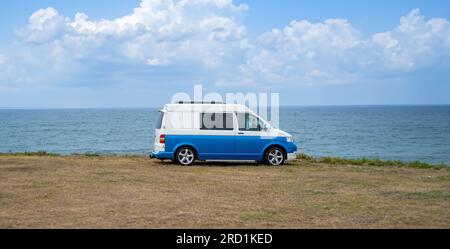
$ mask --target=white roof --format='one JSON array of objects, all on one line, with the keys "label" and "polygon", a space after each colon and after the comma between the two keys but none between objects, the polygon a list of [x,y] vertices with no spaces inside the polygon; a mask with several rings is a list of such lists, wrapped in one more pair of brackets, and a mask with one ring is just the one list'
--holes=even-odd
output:
[{"label": "white roof", "polygon": [[161,111],[174,112],[246,112],[253,113],[249,108],[244,105],[236,104],[191,104],[187,103],[189,104],[167,104],[165,105],[163,110]]}]

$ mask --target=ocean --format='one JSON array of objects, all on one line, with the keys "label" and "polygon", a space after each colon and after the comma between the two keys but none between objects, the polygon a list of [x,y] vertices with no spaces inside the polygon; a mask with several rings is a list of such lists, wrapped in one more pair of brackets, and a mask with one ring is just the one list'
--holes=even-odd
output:
[{"label": "ocean", "polygon": [[[280,108],[280,128],[292,134],[300,152],[315,156],[336,156],[348,158],[366,157],[393,160],[412,161],[417,160],[430,163],[443,163],[450,164],[450,106],[294,106]],[[54,109],[42,110],[0,109],[0,152],[46,151],[63,154],[84,153],[88,152],[102,154],[148,154],[152,150],[154,129],[158,114],[157,109],[149,108],[147,109]]]}]

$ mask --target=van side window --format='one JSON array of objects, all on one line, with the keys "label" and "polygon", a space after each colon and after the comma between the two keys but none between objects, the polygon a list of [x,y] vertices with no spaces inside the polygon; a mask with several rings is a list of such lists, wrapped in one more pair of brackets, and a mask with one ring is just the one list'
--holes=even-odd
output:
[{"label": "van side window", "polygon": [[248,113],[239,113],[237,114],[239,129],[241,131],[261,131],[262,127],[262,123],[260,119],[257,117]]},{"label": "van side window", "polygon": [[233,114],[231,113],[201,113],[200,117],[201,125],[201,130],[233,130]]}]

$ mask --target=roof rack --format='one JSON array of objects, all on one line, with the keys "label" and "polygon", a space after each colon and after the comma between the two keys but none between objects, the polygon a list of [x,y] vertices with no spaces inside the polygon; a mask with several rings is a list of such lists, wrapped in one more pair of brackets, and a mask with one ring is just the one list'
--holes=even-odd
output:
[{"label": "roof rack", "polygon": [[202,101],[179,101],[175,103],[178,104],[224,104],[224,102],[218,101],[212,101],[208,102]]}]

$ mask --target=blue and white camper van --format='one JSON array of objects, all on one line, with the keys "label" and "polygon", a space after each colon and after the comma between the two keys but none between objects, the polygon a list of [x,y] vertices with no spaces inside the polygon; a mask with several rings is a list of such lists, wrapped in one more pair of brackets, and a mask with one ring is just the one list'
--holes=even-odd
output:
[{"label": "blue and white camper van", "polygon": [[180,102],[175,104],[167,104],[160,112],[160,117],[155,132],[154,150],[150,157],[164,160],[169,159],[182,165],[190,165],[197,160],[204,161],[228,160],[233,161],[249,160],[261,162],[271,165],[282,165],[285,161],[294,159],[297,148],[290,134],[274,128],[244,105],[213,103]]}]

